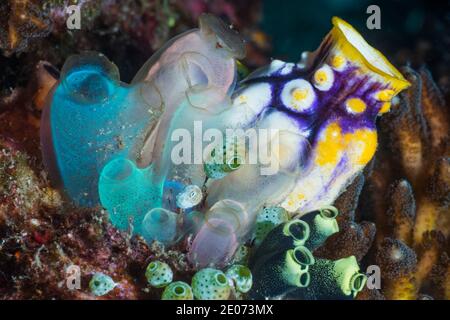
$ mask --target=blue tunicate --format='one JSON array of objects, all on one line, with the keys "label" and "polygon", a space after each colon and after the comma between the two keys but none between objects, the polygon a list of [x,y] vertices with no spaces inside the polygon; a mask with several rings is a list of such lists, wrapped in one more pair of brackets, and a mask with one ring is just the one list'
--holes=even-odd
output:
[{"label": "blue tunicate", "polygon": [[142,227],[142,222],[146,213],[154,206],[161,202],[159,190],[155,190],[151,181],[151,167],[143,169],[139,169],[132,161],[122,158],[116,158],[107,164],[102,171],[99,182],[99,191],[101,203],[108,211],[112,224],[119,229],[123,230],[127,230],[131,222],[135,233],[141,233]]},{"label": "blue tunicate", "polygon": [[98,181],[101,170],[114,157],[129,157],[135,160],[144,137],[157,120],[161,110],[161,100],[150,83],[142,83],[131,86],[120,83],[118,68],[104,56],[96,53],[86,53],[70,57],[64,65],[60,82],[56,86],[43,113],[41,131],[41,138],[44,162],[54,184],[61,187],[74,203],[81,206],[95,206],[99,204]]},{"label": "blue tunicate", "polygon": [[142,222],[142,235],[147,242],[150,243],[155,240],[156,240],[164,244],[168,244],[174,241],[176,237],[177,233],[177,214],[162,208],[154,208],[147,213],[144,218]]}]

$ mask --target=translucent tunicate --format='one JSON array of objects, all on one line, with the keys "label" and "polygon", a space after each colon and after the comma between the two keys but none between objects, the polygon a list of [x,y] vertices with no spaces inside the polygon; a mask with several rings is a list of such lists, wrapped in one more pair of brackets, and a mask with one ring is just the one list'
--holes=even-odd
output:
[{"label": "translucent tunicate", "polygon": [[215,218],[211,218],[206,221],[196,235],[191,246],[188,256],[190,262],[197,267],[218,266],[218,267],[223,266],[231,259],[239,244],[235,231],[231,223],[226,220]]},{"label": "translucent tunicate", "polygon": [[153,98],[145,99],[140,92],[154,92],[150,83],[141,83],[130,86],[120,82],[117,67],[101,54],[89,52],[69,57],[64,65],[60,80],[51,92],[42,116],[41,129],[41,139],[44,163],[49,173],[51,181],[55,186],[61,187],[66,195],[77,205],[93,207],[99,204],[98,183],[101,170],[110,161],[116,157],[128,157],[135,160],[135,152],[148,130],[154,126],[162,110],[162,105]]},{"label": "translucent tunicate", "polygon": [[114,226],[122,230],[127,230],[131,224],[135,233],[139,233],[141,229],[141,224],[145,214],[151,207],[162,200],[158,199],[159,191],[155,191],[151,182],[151,173],[150,168],[140,169],[130,160],[122,158],[116,158],[107,164],[102,171],[99,180],[99,193],[102,206],[108,210],[110,219]]},{"label": "translucent tunicate", "polygon": [[169,244],[174,241],[177,235],[177,214],[171,211],[161,208],[154,208],[147,213],[144,218],[142,222],[142,235],[147,242],[150,243],[155,240],[156,240],[164,244]]},{"label": "translucent tunicate", "polygon": [[194,185],[189,185],[184,188],[183,191],[176,196],[176,202],[178,207],[182,209],[188,209],[193,207],[200,203],[203,197],[201,189],[198,186]]}]

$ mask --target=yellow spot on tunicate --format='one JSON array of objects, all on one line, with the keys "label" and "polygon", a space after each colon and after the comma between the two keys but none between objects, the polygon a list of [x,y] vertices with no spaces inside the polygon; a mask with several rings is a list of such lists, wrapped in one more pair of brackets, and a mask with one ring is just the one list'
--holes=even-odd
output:
[{"label": "yellow spot on tunicate", "polygon": [[314,73],[313,80],[314,85],[318,90],[325,91],[329,90],[332,86],[334,81],[334,75],[332,69],[326,64],[325,64],[321,67]]},{"label": "yellow spot on tunicate", "polygon": [[314,80],[317,84],[321,84],[325,83],[328,79],[327,74],[324,70],[320,70],[319,68],[319,70],[315,72],[314,76]]},{"label": "yellow spot on tunicate", "polygon": [[387,102],[383,103],[383,104],[379,112],[379,114],[383,114],[389,111],[391,107],[391,103],[390,102]]},{"label": "yellow spot on tunicate", "polygon": [[301,193],[297,194],[297,199],[299,200],[303,200],[305,197],[305,195]]},{"label": "yellow spot on tunicate", "polygon": [[340,158],[340,154],[345,150],[352,164],[359,165],[365,165],[372,159],[377,147],[377,135],[375,130],[366,128],[357,130],[353,132],[342,135],[341,127],[336,123],[332,123],[327,127],[323,133],[322,139],[317,143],[315,163],[320,166],[329,165],[336,165]]},{"label": "yellow spot on tunicate", "polygon": [[347,108],[350,112],[355,113],[360,113],[365,111],[366,107],[366,105],[364,101],[358,98],[351,98],[347,100],[346,105]]},{"label": "yellow spot on tunicate", "polygon": [[246,95],[240,95],[238,98],[239,103],[242,104],[247,102],[248,98]]},{"label": "yellow spot on tunicate", "polygon": [[380,101],[386,102],[390,101],[393,97],[395,93],[394,91],[390,89],[385,89],[387,90],[378,91],[380,92],[376,93],[376,99]]},{"label": "yellow spot on tunicate", "polygon": [[344,134],[344,142],[349,153],[350,160],[353,164],[360,165],[366,165],[372,158],[376,150],[377,146],[377,134],[375,130],[364,128],[366,129],[359,129],[352,133]]},{"label": "yellow spot on tunicate", "polygon": [[322,139],[320,139],[317,145],[315,163],[321,166],[330,164],[335,165],[339,159],[339,155],[343,149],[342,139],[341,132],[341,127],[336,123],[332,123],[327,127],[323,133]]},{"label": "yellow spot on tunicate", "polygon": [[330,63],[332,67],[336,69],[340,69],[345,65],[346,61],[346,60],[343,56],[339,55],[334,55],[333,57],[332,55],[331,61]]},{"label": "yellow spot on tunicate", "polygon": [[306,89],[302,89],[296,88],[298,89],[294,89],[292,93],[292,98],[296,101],[298,102],[303,100],[307,98],[308,94],[308,90]]}]

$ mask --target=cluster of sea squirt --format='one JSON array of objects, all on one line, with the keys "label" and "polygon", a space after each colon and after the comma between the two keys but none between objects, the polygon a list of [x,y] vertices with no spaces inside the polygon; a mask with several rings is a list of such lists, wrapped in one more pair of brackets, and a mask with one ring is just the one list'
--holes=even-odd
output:
[{"label": "cluster of sea squirt", "polygon": [[[300,63],[287,63],[277,60],[242,79],[237,79],[237,61],[245,56],[244,43],[236,32],[211,15],[202,15],[199,29],[191,30],[171,40],[145,63],[130,84],[121,83],[118,70],[104,55],[90,52],[71,57],[64,65],[61,78],[51,92],[43,116],[41,135],[44,162],[52,180],[74,204],[83,207],[103,206],[108,211],[111,223],[118,229],[140,235],[149,243],[158,241],[169,247],[189,237],[188,261],[203,274],[194,276],[193,284],[211,278],[237,283],[246,272],[233,269],[230,264],[239,248],[252,242],[249,265],[253,275],[253,289],[242,292],[254,298],[277,297],[312,299],[344,297],[352,297],[363,287],[364,279],[354,257],[333,261],[314,258],[313,252],[337,227],[334,211],[329,208],[371,159],[377,148],[376,118],[389,110],[391,98],[410,85],[379,51],[370,46],[354,28],[340,18],[333,18],[333,28],[316,51],[305,55]],[[194,133],[198,122],[206,129],[213,129],[223,134],[226,139],[217,140],[203,161],[175,161],[173,157],[180,132]],[[276,132],[259,138],[257,148],[240,136],[229,136],[230,129],[239,132],[252,129]],[[184,283],[166,287],[168,298],[178,292],[201,299],[207,297]],[[259,149],[275,150],[268,164],[255,156]],[[212,274],[223,267],[233,271],[223,277]],[[267,174],[267,167],[277,169]],[[280,279],[273,286],[272,278]]]}]

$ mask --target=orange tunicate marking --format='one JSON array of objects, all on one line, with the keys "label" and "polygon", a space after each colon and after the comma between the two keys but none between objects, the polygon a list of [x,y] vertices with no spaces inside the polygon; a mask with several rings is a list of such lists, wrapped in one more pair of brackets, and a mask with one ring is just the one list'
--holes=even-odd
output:
[{"label": "orange tunicate marking", "polygon": [[377,146],[377,135],[376,131],[372,129],[365,128],[363,129],[358,129],[353,133],[349,133],[344,136],[345,145],[348,151],[350,160],[353,164],[360,165],[366,165],[372,158],[375,153]]},{"label": "orange tunicate marking", "polygon": [[389,102],[384,102],[379,112],[379,114],[383,114],[389,111],[390,111],[391,105],[391,103]]},{"label": "orange tunicate marking", "polygon": [[339,155],[343,148],[341,129],[338,123],[332,123],[324,130],[322,139],[318,142],[316,150],[316,154],[315,163],[321,166],[328,165],[334,165],[338,162]]},{"label": "orange tunicate marking", "polygon": [[372,159],[377,147],[377,135],[376,131],[368,128],[358,129],[355,132],[342,135],[342,130],[338,123],[332,123],[326,127],[326,128],[322,134],[322,138],[318,143],[316,149],[316,154],[315,163],[320,166],[331,165],[336,165],[340,158],[341,153],[345,151],[348,153],[351,163],[357,165],[365,165]]}]

